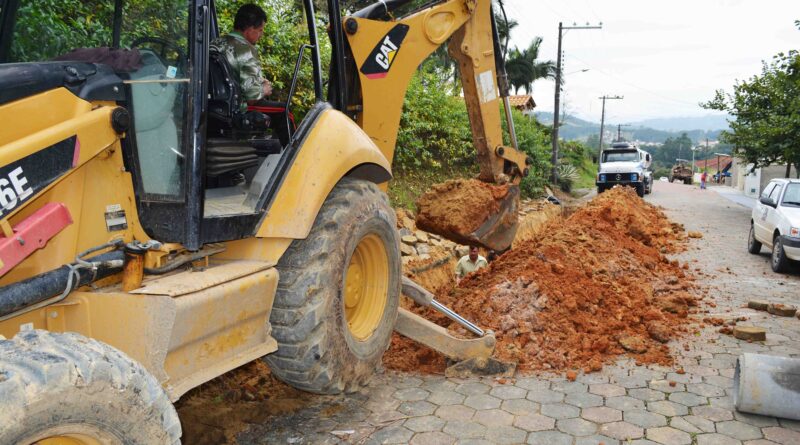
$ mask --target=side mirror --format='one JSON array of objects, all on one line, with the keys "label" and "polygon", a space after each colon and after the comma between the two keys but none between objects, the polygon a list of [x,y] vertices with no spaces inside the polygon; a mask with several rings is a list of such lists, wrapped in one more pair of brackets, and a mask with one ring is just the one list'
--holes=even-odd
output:
[{"label": "side mirror", "polygon": [[775,202],[775,201],[768,197],[760,197],[759,201],[763,204],[774,208],[778,206],[777,205]]}]

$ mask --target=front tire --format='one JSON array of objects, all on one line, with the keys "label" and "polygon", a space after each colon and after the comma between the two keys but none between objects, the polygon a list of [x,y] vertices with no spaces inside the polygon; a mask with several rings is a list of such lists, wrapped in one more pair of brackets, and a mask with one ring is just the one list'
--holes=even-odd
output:
[{"label": "front tire", "polygon": [[645,189],[644,185],[640,183],[635,185],[635,189],[637,194],[640,198],[643,198],[645,193]]},{"label": "front tire", "polygon": [[276,376],[293,386],[309,392],[328,394],[354,391],[369,380],[381,363],[382,356],[389,344],[397,315],[401,281],[401,265],[395,214],[385,194],[370,182],[345,178],[333,189],[320,210],[307,239],[293,241],[276,266],[281,274],[270,320],[279,350],[265,358]]},{"label": "front tire", "polygon": [[685,178],[683,181],[685,185],[691,185],[692,183],[692,179],[690,178]]},{"label": "front tire", "polygon": [[748,237],[748,244],[747,248],[749,253],[756,255],[760,253],[762,247],[762,243],[758,241],[755,237],[754,226],[752,223],[751,225]]},{"label": "front tire", "polygon": [[781,237],[780,235],[776,235],[773,241],[772,253],[771,258],[771,266],[773,271],[777,273],[785,273],[788,269],[788,259],[785,254],[782,243]]},{"label": "front tire", "polygon": [[4,407],[0,411],[0,443],[26,445],[36,443],[105,444],[120,445],[179,444],[181,433],[180,420],[167,395],[154,377],[140,365],[110,346],[74,333],[57,334],[41,330],[22,331],[11,340],[0,340],[0,398]]}]

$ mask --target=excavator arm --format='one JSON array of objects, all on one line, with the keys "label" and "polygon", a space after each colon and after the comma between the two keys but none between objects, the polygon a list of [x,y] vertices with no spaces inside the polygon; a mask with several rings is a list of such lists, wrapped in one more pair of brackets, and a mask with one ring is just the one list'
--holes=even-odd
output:
[{"label": "excavator arm", "polygon": [[[344,28],[356,69],[360,95],[352,94],[348,111],[352,112],[360,125],[389,159],[393,158],[405,93],[409,83],[417,68],[432,52],[450,38],[449,52],[459,63],[463,89],[480,170],[479,179],[485,182],[500,184],[516,184],[527,174],[529,161],[526,155],[515,147],[504,146],[499,101],[508,94],[506,88],[498,88],[498,63],[504,73],[491,8],[491,0],[444,0],[397,19],[381,20],[390,16],[392,9],[407,4],[408,0],[387,0],[368,7],[345,19]],[[508,119],[512,145],[515,140],[512,121]],[[502,87],[506,77],[503,72],[500,77]],[[510,110],[506,101],[506,112],[510,118]]]},{"label": "excavator arm", "polygon": [[[391,16],[392,11],[411,0],[383,0],[344,19],[343,26],[352,57],[348,72],[348,83],[356,86],[349,92],[347,110],[382,151],[387,159],[393,159],[404,98],[409,82],[420,64],[434,51],[449,39],[449,53],[457,60],[479,168],[478,181],[499,186],[490,189],[476,184],[450,183],[435,186],[418,201],[418,227],[464,244],[480,245],[490,249],[503,250],[510,246],[516,233],[519,196],[519,181],[528,174],[529,158],[517,148],[510,108],[505,70],[490,0],[443,0],[396,19]],[[504,146],[500,110],[502,99],[512,146]]]}]

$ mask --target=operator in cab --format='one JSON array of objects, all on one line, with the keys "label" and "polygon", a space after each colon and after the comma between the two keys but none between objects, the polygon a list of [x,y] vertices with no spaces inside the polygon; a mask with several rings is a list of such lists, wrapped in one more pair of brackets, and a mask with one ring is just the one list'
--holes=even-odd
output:
[{"label": "operator in cab", "polygon": [[245,4],[239,8],[234,19],[233,31],[214,40],[211,44],[212,49],[224,55],[229,64],[238,76],[241,92],[244,97],[243,108],[264,98],[272,93],[272,84],[264,78],[257,50],[255,45],[263,34],[266,21],[266,13],[262,8],[254,4]]}]

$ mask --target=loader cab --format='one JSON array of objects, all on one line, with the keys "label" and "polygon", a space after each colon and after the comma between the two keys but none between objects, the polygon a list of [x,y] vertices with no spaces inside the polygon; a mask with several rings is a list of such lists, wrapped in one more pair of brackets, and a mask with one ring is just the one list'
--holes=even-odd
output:
[{"label": "loader cab", "polygon": [[[315,118],[331,106],[323,101],[319,46],[317,41],[314,5],[311,0],[303,0],[309,40],[297,49],[297,59],[285,62],[295,64],[294,77],[282,98],[245,112],[241,110],[236,78],[223,56],[211,52],[210,42],[228,29],[220,29],[213,0],[167,0],[160,2],[141,2],[128,0],[59,3],[55,6],[15,0],[0,0],[0,69],[10,73],[10,66],[61,71],[78,67],[80,82],[110,85],[108,95],[96,94],[81,98],[92,101],[113,101],[130,112],[130,125],[123,140],[126,169],[132,175],[140,222],[149,236],[160,241],[181,243],[192,251],[207,243],[245,238],[255,233]],[[315,104],[302,121],[295,123],[291,103],[302,71],[312,72]],[[140,57],[127,62],[118,60],[131,54],[107,52],[102,60],[103,47],[138,49]],[[72,88],[67,82],[51,78],[42,88],[64,86],[81,96],[87,87]],[[97,63],[75,63],[69,59],[73,57],[101,57]],[[78,48],[91,49],[89,56],[71,52]],[[58,57],[63,61],[55,67],[49,60]],[[330,94],[340,82],[329,81]],[[38,92],[31,88],[25,94]]]}]

